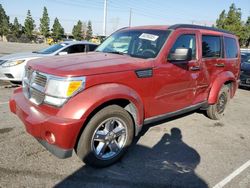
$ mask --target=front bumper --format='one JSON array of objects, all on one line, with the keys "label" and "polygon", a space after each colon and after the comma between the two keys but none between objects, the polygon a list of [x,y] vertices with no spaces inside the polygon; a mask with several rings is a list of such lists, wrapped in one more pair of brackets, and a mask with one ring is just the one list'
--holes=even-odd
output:
[{"label": "front bumper", "polygon": [[246,87],[250,87],[250,75],[247,75],[243,74],[241,75],[240,76],[240,81],[239,85],[242,86]]},{"label": "front bumper", "polygon": [[24,65],[25,67],[24,63],[22,64],[10,67],[4,67],[0,66],[0,80],[17,81],[22,81],[22,79],[24,72]]},{"label": "front bumper", "polygon": [[[24,124],[26,129],[28,133],[35,137],[45,148],[56,156],[60,158],[66,158],[71,156],[79,133],[84,121],[85,120],[79,119],[74,119],[64,118],[57,115],[60,111],[60,109],[53,109],[45,105],[36,106],[24,97],[22,90],[22,88],[17,88],[14,92],[9,102],[10,110],[18,116]],[[53,142],[48,138],[48,133],[53,134],[55,138]]]}]

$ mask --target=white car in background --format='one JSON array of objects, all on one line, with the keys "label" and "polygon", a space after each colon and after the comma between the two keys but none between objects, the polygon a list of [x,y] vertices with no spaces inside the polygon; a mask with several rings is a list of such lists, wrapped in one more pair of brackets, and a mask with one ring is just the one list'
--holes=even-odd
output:
[{"label": "white car in background", "polygon": [[65,42],[59,43],[39,51],[30,52],[26,53],[20,53],[8,55],[0,57],[0,80],[7,80],[12,82],[13,83],[21,83],[23,76],[24,72],[24,68],[27,62],[30,60],[44,57],[60,55],[64,55],[74,53],[79,53],[83,52],[94,51],[98,45],[96,44],[85,41],[69,41]]}]

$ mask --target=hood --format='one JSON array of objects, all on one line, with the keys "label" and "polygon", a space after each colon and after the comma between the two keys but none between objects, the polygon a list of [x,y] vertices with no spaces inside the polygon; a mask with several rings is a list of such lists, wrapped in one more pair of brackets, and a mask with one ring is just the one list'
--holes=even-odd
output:
[{"label": "hood", "polygon": [[241,70],[244,71],[250,71],[250,62],[243,62],[245,63],[241,63]]},{"label": "hood", "polygon": [[125,55],[112,54],[110,53],[93,52],[86,54],[82,53],[64,56],[60,56],[40,59],[36,59],[29,62],[28,65],[32,67],[32,69],[49,74],[60,76],[84,76],[97,74],[101,74],[115,72],[133,70],[147,68],[151,65],[152,61],[144,59],[130,57]]},{"label": "hood", "polygon": [[25,52],[23,53],[18,53],[7,55],[0,57],[0,60],[12,60],[23,59],[36,57],[40,57],[49,56],[46,54],[41,54],[29,52]]}]

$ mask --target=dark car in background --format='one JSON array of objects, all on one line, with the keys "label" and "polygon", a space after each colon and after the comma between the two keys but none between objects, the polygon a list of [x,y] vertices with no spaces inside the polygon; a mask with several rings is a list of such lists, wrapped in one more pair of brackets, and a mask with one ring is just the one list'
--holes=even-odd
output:
[{"label": "dark car in background", "polygon": [[244,51],[242,52],[241,53],[241,69],[240,82],[240,86],[247,87],[249,87],[250,89],[250,51]]}]

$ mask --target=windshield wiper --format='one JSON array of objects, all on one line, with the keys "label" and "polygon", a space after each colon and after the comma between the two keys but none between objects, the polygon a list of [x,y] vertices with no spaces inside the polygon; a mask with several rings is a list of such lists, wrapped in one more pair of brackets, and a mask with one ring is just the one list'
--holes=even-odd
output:
[{"label": "windshield wiper", "polygon": [[126,55],[131,56],[129,54],[117,51],[105,51],[105,53],[109,53],[121,55]]}]

